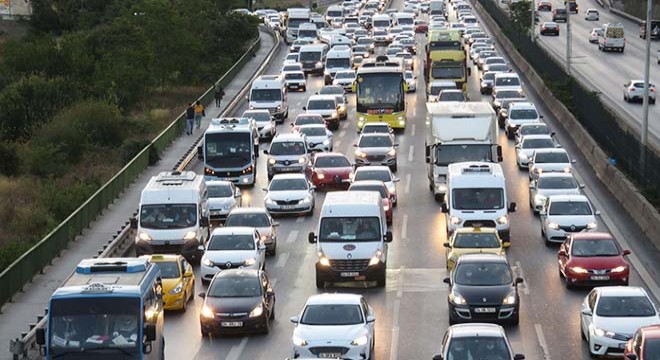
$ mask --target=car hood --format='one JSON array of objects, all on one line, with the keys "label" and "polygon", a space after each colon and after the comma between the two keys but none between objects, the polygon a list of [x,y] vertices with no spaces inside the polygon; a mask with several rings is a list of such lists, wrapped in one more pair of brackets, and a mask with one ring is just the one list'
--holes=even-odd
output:
[{"label": "car hood", "polygon": [[163,293],[165,294],[169,294],[169,291],[175,288],[176,288],[177,285],[181,283],[181,279],[179,278],[164,278],[162,279],[163,289]]},{"label": "car hood", "polygon": [[549,222],[554,222],[562,226],[568,226],[572,225],[581,226],[586,226],[588,223],[595,222],[595,217],[592,215],[551,215],[547,217]]},{"label": "car hood", "polygon": [[508,295],[512,288],[512,285],[490,286],[475,286],[455,285],[454,290],[458,292],[467,302],[468,304],[477,306],[482,305],[501,305],[504,298]]},{"label": "car hood", "polygon": [[352,172],[353,168],[351,167],[338,167],[334,168],[315,168],[314,171],[321,174],[332,176],[339,175],[347,177]]},{"label": "car hood", "polygon": [[340,326],[325,326],[300,324],[294,328],[294,335],[309,342],[320,341],[352,341],[362,336],[367,334],[367,330],[363,324]]},{"label": "car hood", "polygon": [[267,197],[273,200],[287,201],[304,199],[306,197],[310,195],[309,191],[305,190],[289,190],[287,191],[270,191],[267,193]]},{"label": "car hood", "polygon": [[595,326],[601,329],[631,336],[641,327],[660,323],[658,316],[646,317],[603,317],[595,315],[593,321]]},{"label": "car hood", "polygon": [[542,195],[547,197],[551,195],[579,195],[581,191],[577,188],[573,189],[537,189],[537,194]]},{"label": "car hood", "polygon": [[307,136],[307,140],[308,144],[317,144],[322,143],[326,140],[330,140],[328,136],[324,136],[320,135],[322,136]]},{"label": "car hood", "polygon": [[[320,247],[324,254],[330,259],[345,259],[349,258],[349,254],[351,259],[369,259],[374,256],[377,250],[383,250],[380,241],[362,242],[352,242],[348,241],[336,242],[320,242]],[[352,250],[347,250],[343,248],[349,245],[356,247]]]},{"label": "car hood", "polygon": [[601,269],[611,269],[620,266],[625,266],[628,264],[621,255],[616,256],[604,256],[584,257],[580,257],[572,256],[569,261],[567,266],[579,266],[588,269],[600,270]]},{"label": "car hood", "polygon": [[312,113],[328,116],[332,115],[336,110],[332,109],[308,109],[307,111],[308,113]]},{"label": "car hood", "polygon": [[218,297],[206,297],[205,304],[212,308],[215,313],[250,313],[255,306],[261,302],[261,297],[238,297],[234,298],[226,297],[222,298]]},{"label": "car hood", "polygon": [[391,149],[392,151],[392,147],[358,147],[357,149],[367,154],[368,155],[387,155],[387,154]]},{"label": "car hood", "polygon": [[220,209],[225,209],[230,207],[236,203],[236,200],[232,197],[230,198],[209,198],[208,201],[209,209],[213,210]]},{"label": "car hood", "polygon": [[202,257],[211,261],[216,264],[222,265],[228,262],[236,263],[240,263],[249,258],[254,258],[258,259],[257,250],[207,250]]}]

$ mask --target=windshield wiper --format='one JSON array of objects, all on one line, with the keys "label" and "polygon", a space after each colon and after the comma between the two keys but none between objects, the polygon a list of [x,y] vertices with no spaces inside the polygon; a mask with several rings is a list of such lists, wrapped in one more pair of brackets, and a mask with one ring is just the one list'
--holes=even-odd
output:
[{"label": "windshield wiper", "polygon": [[129,357],[134,357],[132,356],[136,355],[123,348],[117,347],[94,347],[92,348],[82,348],[73,350],[69,350],[52,356],[52,360],[58,358],[68,355],[75,354],[81,353],[80,354],[98,351],[102,351],[109,350],[118,351]]}]

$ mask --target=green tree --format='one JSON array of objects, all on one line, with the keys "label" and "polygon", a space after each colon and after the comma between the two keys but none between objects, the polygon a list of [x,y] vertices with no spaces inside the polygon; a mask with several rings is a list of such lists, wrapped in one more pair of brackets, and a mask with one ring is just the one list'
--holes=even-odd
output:
[{"label": "green tree", "polygon": [[533,25],[531,17],[531,1],[518,1],[509,5],[509,10],[511,22],[512,27],[517,31],[521,33],[529,32]]}]

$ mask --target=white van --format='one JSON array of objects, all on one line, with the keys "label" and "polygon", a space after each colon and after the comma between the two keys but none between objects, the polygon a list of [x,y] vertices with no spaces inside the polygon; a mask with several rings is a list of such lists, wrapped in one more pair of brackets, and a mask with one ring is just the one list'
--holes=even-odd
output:
[{"label": "white van", "polygon": [[273,117],[282,120],[288,118],[288,105],[286,88],[286,84],[283,76],[277,75],[262,75],[253,81],[248,98],[250,110],[261,109],[267,109]]},{"label": "white van", "polygon": [[598,49],[602,51],[618,51],[623,53],[625,48],[625,43],[624,26],[620,23],[615,24],[604,24],[602,27],[603,30],[601,34],[598,39]]},{"label": "white van", "polygon": [[300,24],[298,31],[297,40],[304,40],[308,41],[312,43],[318,42],[319,38],[319,32],[316,24],[309,22],[311,23],[306,23]]},{"label": "white van", "polygon": [[333,82],[335,74],[339,71],[348,70],[352,69],[353,63],[352,49],[350,47],[343,45],[339,45],[334,47],[327,53],[324,74],[324,84],[329,86]]},{"label": "white van", "polygon": [[191,171],[175,172],[162,172],[151,178],[141,193],[138,215],[130,220],[131,228],[136,229],[135,244],[136,256],[158,253],[163,254],[173,253],[182,255],[190,262],[199,262],[204,252],[204,247],[209,235],[210,216],[208,202],[208,190],[203,176]]},{"label": "white van", "polygon": [[414,31],[414,25],[415,19],[413,14],[409,13],[402,12],[398,12],[393,14],[394,25],[407,31]]},{"label": "white van", "polygon": [[464,227],[493,227],[497,229],[499,235],[503,242],[509,243],[510,237],[510,229],[509,212],[515,212],[517,206],[513,202],[507,205],[506,183],[502,168],[499,163],[473,162],[451,163],[448,168],[446,202],[442,204],[442,212],[446,213],[446,221],[449,235],[457,229]]},{"label": "white van", "polygon": [[339,5],[332,5],[328,7],[326,11],[325,16],[326,21],[331,22],[334,18],[338,18],[344,17],[344,10],[343,6]]},{"label": "white van", "polygon": [[303,70],[306,74],[312,73],[320,75],[323,74],[324,69],[325,57],[327,52],[328,46],[327,44],[315,44],[311,45],[304,45],[300,47],[299,52],[299,62],[302,64]]},{"label": "white van", "polygon": [[391,26],[391,20],[389,16],[390,15],[382,14],[377,14],[372,17],[372,29],[373,31],[378,30],[383,30],[388,31]]},{"label": "white van", "polygon": [[320,215],[317,233],[311,232],[307,236],[309,243],[315,244],[318,256],[316,263],[316,282],[317,288],[323,288],[326,282],[367,281],[376,281],[378,287],[384,287],[386,283],[386,270],[388,243],[392,241],[392,233],[387,230],[385,211],[378,192],[364,191],[341,191],[328,193],[325,198]]}]

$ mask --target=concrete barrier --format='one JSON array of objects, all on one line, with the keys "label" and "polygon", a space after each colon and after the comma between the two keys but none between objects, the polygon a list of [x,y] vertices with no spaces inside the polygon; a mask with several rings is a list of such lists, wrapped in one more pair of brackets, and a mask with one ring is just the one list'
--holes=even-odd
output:
[{"label": "concrete barrier", "polygon": [[627,19],[637,23],[637,24],[641,24],[643,20],[634,16],[612,7],[610,7],[610,12],[619,16]]},{"label": "concrete barrier", "polygon": [[[571,136],[578,148],[601,181],[629,214],[657,249],[660,250],[660,214],[653,206],[626,177],[622,172],[607,161],[608,156],[569,110],[552,93],[537,73],[518,51],[508,38],[501,31],[491,31],[501,47],[503,52],[509,55],[510,59],[527,78],[529,84],[544,100],[547,106],[562,126]],[[487,27],[494,30],[500,30],[497,24],[477,1],[472,0],[473,6]]]}]

